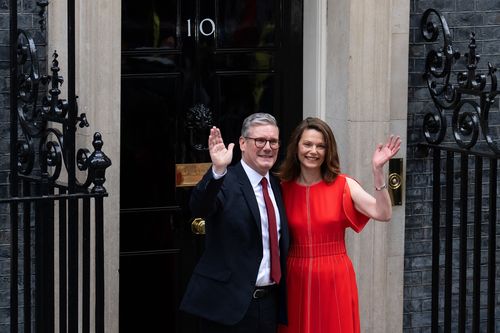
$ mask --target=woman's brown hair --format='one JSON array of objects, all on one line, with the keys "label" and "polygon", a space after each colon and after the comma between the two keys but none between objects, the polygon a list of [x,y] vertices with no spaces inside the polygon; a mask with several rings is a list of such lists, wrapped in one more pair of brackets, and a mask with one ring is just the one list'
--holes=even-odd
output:
[{"label": "woman's brown hair", "polygon": [[325,155],[325,159],[321,167],[321,172],[323,180],[328,183],[332,182],[340,172],[340,167],[336,141],[332,131],[328,124],[319,118],[308,117],[301,122],[293,131],[288,144],[287,149],[286,156],[278,171],[278,175],[282,181],[291,181],[297,179],[300,174],[300,163],[298,159],[298,144],[304,131],[308,129],[312,129],[322,133],[326,146]]}]

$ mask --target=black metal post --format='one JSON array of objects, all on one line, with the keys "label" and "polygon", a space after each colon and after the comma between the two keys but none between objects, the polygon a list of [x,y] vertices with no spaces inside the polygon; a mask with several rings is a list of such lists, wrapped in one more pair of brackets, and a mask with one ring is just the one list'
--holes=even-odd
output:
[{"label": "black metal post", "polygon": [[465,333],[466,327],[466,302],[467,262],[467,227],[468,201],[467,203],[468,195],[468,153],[461,153],[461,174],[460,197],[460,217],[459,258],[459,297],[458,320],[458,332]]},{"label": "black metal post", "polygon": [[489,194],[489,228],[488,232],[489,236],[488,251],[488,310],[487,333],[495,333],[495,325],[496,319],[495,315],[496,295],[496,236],[497,238],[496,231],[497,189],[498,161],[493,157],[490,161]]},{"label": "black metal post", "polygon": [[[18,209],[18,203],[11,203],[10,206],[11,248],[10,254],[11,258],[10,267],[10,318],[11,332],[14,333],[18,332],[18,308],[19,304],[18,299],[18,270],[19,266],[18,261],[18,228],[19,224]],[[10,186],[17,186],[17,184]]]},{"label": "black metal post", "polygon": [[68,208],[69,212],[68,217],[68,332],[78,332],[79,306],[78,290],[79,286],[78,280],[79,268],[79,257],[78,253],[79,249],[78,234],[78,203],[77,199],[69,199]]},{"label": "black metal post", "polygon": [[[54,239],[54,200],[44,200],[42,204],[44,211],[44,232],[43,237],[45,238],[44,242],[45,246],[44,250],[45,260],[44,258],[45,283],[44,287],[45,289],[44,293],[45,297],[44,299],[45,307],[45,317],[47,332],[55,332],[55,297],[54,293],[55,289],[54,254],[55,254]],[[48,184],[41,184],[47,186],[46,194],[53,195],[53,187]]]},{"label": "black metal post", "polygon": [[[37,320],[41,320],[40,327],[43,332],[54,332],[54,237],[54,222],[53,205],[54,201],[46,199],[37,203],[37,218],[36,223],[38,226],[36,243],[38,243],[36,255],[37,269],[37,278],[39,282],[36,287],[36,294],[40,296],[37,297],[39,310]],[[42,178],[39,187],[41,196],[50,195],[53,191],[49,189],[48,178],[48,174],[42,170]]]},{"label": "black metal post", "polygon": [[[24,232],[23,237],[24,247],[23,251],[24,261],[23,273],[24,277],[24,333],[31,333],[32,310],[31,309],[32,305],[31,294],[32,289],[31,282],[32,277],[31,274],[31,243],[31,203],[26,201],[23,205],[23,224]],[[23,196],[30,196],[31,191],[29,182],[23,180]]]},{"label": "black metal post", "polygon": [[439,308],[439,270],[440,238],[439,234],[440,228],[440,199],[441,195],[440,186],[440,162],[441,150],[437,148],[433,148],[433,196],[432,227],[432,297],[431,304],[432,308],[431,329],[432,333],[437,333],[439,326],[438,320]]},{"label": "black metal post", "polygon": [[[61,332],[67,332],[67,297],[68,293],[67,288],[67,235],[67,198],[59,201],[59,326]],[[66,191],[61,189],[58,194],[66,194]]]},{"label": "black metal post", "polygon": [[474,238],[473,261],[473,299],[472,303],[473,307],[472,322],[472,332],[480,332],[480,298],[481,258],[481,229],[482,207],[482,187],[483,165],[483,160],[481,156],[476,156],[475,161],[475,178],[474,201]]},{"label": "black metal post", "polygon": [[90,244],[91,240],[90,238],[91,234],[90,225],[90,198],[83,198],[83,222],[83,233],[82,238],[83,236],[82,244],[83,248],[82,252],[82,260],[83,264],[82,271],[82,332],[86,333],[90,331],[90,266]]},{"label": "black metal post", "polygon": [[95,270],[96,288],[95,286],[96,294],[95,319],[95,333],[104,333],[105,326],[104,315],[104,298],[105,300],[104,291],[104,224],[104,220],[103,197],[95,197],[95,259]]},{"label": "black metal post", "polygon": [[[43,282],[44,278],[43,269],[43,246],[44,248],[42,233],[43,235],[43,208],[42,210],[43,202],[38,200],[35,204],[35,332],[44,332],[43,321],[44,323],[43,302],[44,297],[43,292]],[[36,194],[40,194],[39,184],[36,185]]]},{"label": "black metal post", "polygon": [[451,333],[451,310],[452,306],[451,302],[452,296],[452,265],[453,237],[453,204],[454,194],[453,190],[454,186],[454,153],[449,151],[448,150],[446,161],[446,204],[445,227],[445,257],[444,302],[444,332]]}]

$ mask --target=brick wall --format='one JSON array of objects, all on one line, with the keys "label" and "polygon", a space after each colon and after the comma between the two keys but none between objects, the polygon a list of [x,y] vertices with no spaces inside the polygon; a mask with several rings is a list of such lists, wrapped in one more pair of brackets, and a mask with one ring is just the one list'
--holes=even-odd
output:
[{"label": "brick wall", "polygon": [[[8,181],[10,165],[10,159],[9,155],[10,147],[10,134],[9,130],[10,126],[9,101],[9,27],[9,1],[5,0],[0,0],[0,198],[4,198],[8,196]],[[6,205],[0,205],[0,332],[10,332],[10,258],[10,228]],[[38,16],[39,8],[36,4],[36,0],[20,0],[18,3],[18,28],[29,31],[32,35],[39,50],[38,55],[42,65],[46,58],[44,46],[45,44],[45,33],[40,31],[39,24],[40,17]],[[22,268],[22,254],[20,254],[20,260],[19,264]],[[19,301],[22,305],[22,290]],[[20,326],[21,332],[24,328]],[[22,316],[22,310],[19,315]]]},{"label": "brick wall", "polygon": [[[0,4],[0,93],[0,197],[5,198],[8,193],[9,157],[9,110],[8,90],[9,70],[9,24],[8,5],[6,1],[1,1]],[[0,331],[7,332],[9,327],[9,303],[10,299],[9,294],[9,289],[10,279],[9,275],[10,269],[9,265],[10,249],[9,245],[10,241],[10,233],[5,205],[0,205]]]},{"label": "brick wall", "polygon": [[[488,61],[500,68],[500,0],[412,0],[410,12],[410,30],[408,128],[408,143],[406,211],[405,251],[404,300],[404,333],[430,332],[431,314],[431,246],[432,176],[432,164],[429,158],[417,158],[413,145],[425,141],[422,132],[423,116],[434,107],[422,76],[424,70],[425,58],[430,48],[424,45],[420,32],[420,20],[424,11],[429,8],[437,9],[445,16],[451,31],[454,45],[462,55],[466,52],[471,30],[476,33],[477,53],[481,55],[479,66],[483,74]],[[460,69],[465,69],[463,61],[455,66]],[[485,320],[485,312],[482,308],[481,320]],[[454,257],[454,267],[458,267],[456,255]],[[456,303],[454,300],[454,312],[456,317]],[[455,322],[452,330],[456,329]],[[467,314],[470,319],[470,311]]]}]

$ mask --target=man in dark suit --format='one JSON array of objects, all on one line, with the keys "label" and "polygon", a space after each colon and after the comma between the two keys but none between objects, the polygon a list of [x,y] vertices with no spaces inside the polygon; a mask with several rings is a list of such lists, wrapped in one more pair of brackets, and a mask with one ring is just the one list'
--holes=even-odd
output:
[{"label": "man in dark suit", "polygon": [[232,167],[228,167],[232,159],[234,143],[225,146],[219,129],[214,126],[211,130],[208,143],[212,166],[197,185],[191,194],[190,207],[194,216],[206,218],[206,229],[205,250],[192,276],[181,304],[181,310],[201,317],[201,333],[275,333],[278,322],[286,322],[286,299],[285,286],[286,258],[289,240],[286,218],[278,180],[268,172],[276,162],[279,146],[279,131],[275,118],[267,113],[255,113],[244,119],[239,143],[242,154],[242,160]]}]

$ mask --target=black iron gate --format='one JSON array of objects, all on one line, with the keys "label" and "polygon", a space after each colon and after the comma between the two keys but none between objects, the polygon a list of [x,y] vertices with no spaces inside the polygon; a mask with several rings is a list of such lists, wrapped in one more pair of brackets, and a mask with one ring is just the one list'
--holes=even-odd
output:
[{"label": "black iron gate", "polygon": [[[435,108],[424,117],[423,129],[427,143],[419,145],[419,152],[426,156],[432,151],[433,176],[432,183],[433,196],[432,223],[432,332],[495,332],[496,322],[495,311],[498,297],[496,283],[498,276],[496,264],[497,256],[497,245],[498,161],[500,157],[500,150],[497,144],[499,131],[499,110],[495,99],[499,91],[497,85],[496,68],[488,62],[487,75],[480,74],[478,68],[479,57],[476,53],[475,34],[471,33],[468,52],[462,55],[454,49],[450,32],[445,18],[436,10],[428,9],[421,18],[421,31],[427,47],[432,48],[427,54],[424,74]],[[452,66],[462,61],[466,70],[458,70]],[[436,43],[438,48],[432,49]],[[482,133],[483,140],[479,139]]]},{"label": "black iron gate", "polygon": [[[40,76],[35,43],[28,32],[18,29],[16,0],[10,0],[10,8],[10,177],[9,181],[10,197],[0,199],[0,205],[8,205],[11,236],[10,261],[10,332],[54,332],[57,326],[60,332],[104,332],[104,269],[103,198],[108,196],[104,186],[106,168],[112,163],[101,150],[103,143],[100,133],[94,133],[92,154],[88,149],[76,149],[75,133],[77,125],[81,127],[89,126],[85,114],[78,113],[75,85],[75,0],[68,0],[68,51],[67,99],[62,99],[60,90],[63,78],[59,73],[58,53],[53,52],[50,73]],[[44,12],[48,4],[46,0],[37,2],[41,9],[41,30],[45,26]],[[77,177],[77,172],[84,174]]]}]

